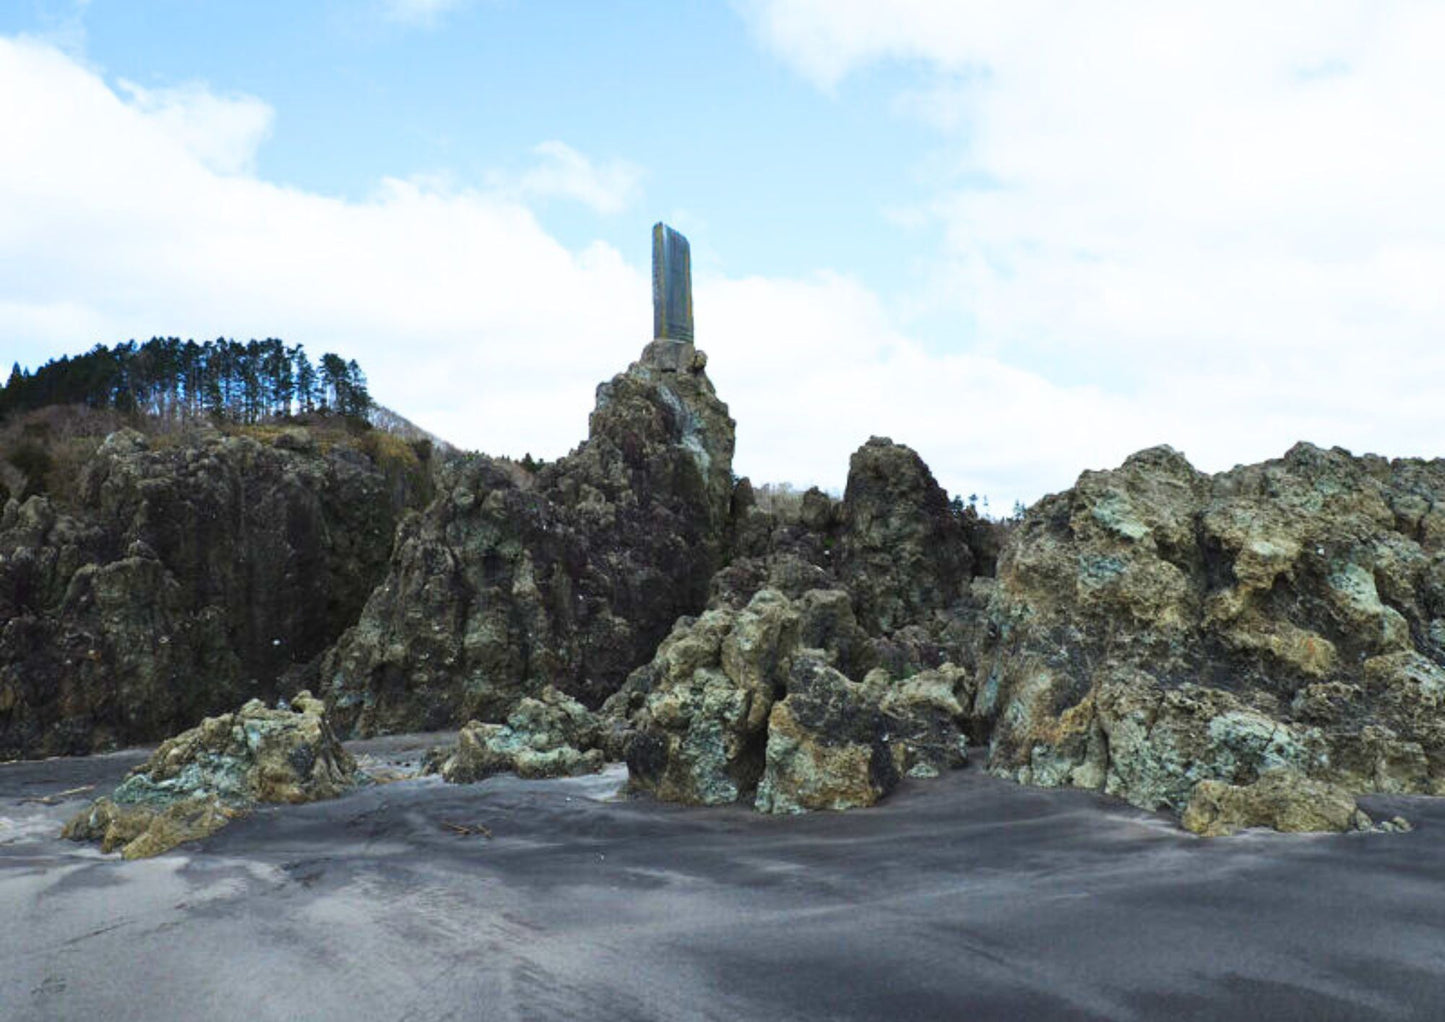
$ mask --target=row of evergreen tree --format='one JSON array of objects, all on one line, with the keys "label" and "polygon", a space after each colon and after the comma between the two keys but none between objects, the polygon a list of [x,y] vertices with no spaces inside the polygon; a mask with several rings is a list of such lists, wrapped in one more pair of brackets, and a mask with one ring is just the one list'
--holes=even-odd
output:
[{"label": "row of evergreen tree", "polygon": [[245,423],[295,412],[327,411],[364,418],[373,405],[359,364],[326,352],[314,365],[301,344],[290,347],[275,338],[244,343],[224,338],[199,343],[175,338],[154,338],[140,345],[133,341],[108,347],[98,344],[86,354],[50,360],[31,373],[16,364],[0,396],[0,420],[14,413],[54,404],[77,404],[171,417],[208,413]]}]

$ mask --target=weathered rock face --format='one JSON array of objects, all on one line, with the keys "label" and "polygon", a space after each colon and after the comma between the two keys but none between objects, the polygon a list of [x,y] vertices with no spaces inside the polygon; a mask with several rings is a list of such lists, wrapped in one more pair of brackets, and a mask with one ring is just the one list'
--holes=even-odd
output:
[{"label": "weathered rock face", "polygon": [[604,715],[625,720],[637,733],[626,742],[625,753],[633,783],[663,799],[694,804],[729,804],[754,791],[763,771],[767,721],[774,701],[781,696],[798,639],[799,615],[793,603],[777,591],[762,590],[741,610],[710,610],[696,620],[684,618],[661,645],[653,661],[633,673],[624,688],[604,706]]},{"label": "weathered rock face", "polygon": [[126,859],[147,857],[208,835],[259,803],[300,803],[336,797],[357,783],[356,764],[333,734],[321,701],[302,691],[288,708],[270,709],[255,699],[234,713],[211,718],[162,744],[146,763],[136,768],[108,798],[101,798],[66,824],[63,835],[75,841],[99,841],[104,852],[120,849]]},{"label": "weathered rock face", "polygon": [[881,678],[871,671],[865,683],[878,692],[878,705],[887,726],[886,735],[898,772],[912,777],[932,777],[967,764],[968,749],[964,726],[973,702],[974,679],[971,673],[952,664],[946,664],[939,668],[923,671],[895,684],[886,674]]},{"label": "weathered rock face", "polygon": [[436,751],[424,772],[437,773],[449,783],[471,783],[501,772],[512,772],[524,778],[571,776],[596,772],[605,765],[599,723],[589,711],[579,703],[549,685],[536,697],[523,697],[504,724],[470,722],[459,731],[456,746]]},{"label": "weathered rock face", "polygon": [[815,810],[840,810],[870,806],[895,787],[899,777],[893,749],[889,745],[886,719],[864,685],[851,681],[814,654],[800,653],[791,660],[785,697],[774,703],[769,715],[764,772],[757,791],[755,806],[763,812],[794,813]]},{"label": "weathered rock face", "polygon": [[733,424],[698,360],[679,372],[640,362],[599,388],[588,440],[569,456],[529,473],[511,463],[478,456],[455,465],[443,475],[434,505],[402,525],[386,577],[370,598],[358,623],[327,657],[322,668],[328,702],[344,728],[357,733],[430,729],[473,720],[502,720],[523,697],[551,685],[593,707],[615,691],[635,666],[646,661],[678,616],[703,608],[709,579],[723,559],[732,481]]},{"label": "weathered rock face", "polygon": [[1001,528],[973,517],[956,512],[918,455],[911,448],[874,436],[852,456],[845,498],[840,502],[813,488],[792,507],[760,507],[747,480],[741,481],[733,497],[732,560],[713,580],[709,607],[741,607],[761,588],[771,588],[795,600],[811,592],[831,592],[835,610],[845,602],[852,608],[845,618],[835,615],[820,620],[818,628],[832,629],[825,644],[822,634],[802,637],[803,645],[837,648],[838,669],[856,681],[878,666],[898,679],[949,662],[972,667],[991,579],[972,579],[976,545],[993,560]]},{"label": "weathered rock face", "polygon": [[925,624],[934,612],[948,608],[961,598],[972,573],[972,557],[960,520],[951,512],[947,496],[917,453],[885,438],[873,437],[852,455],[843,503],[839,574],[853,594],[859,622],[870,632],[890,633],[908,624]]},{"label": "weathered rock face", "polygon": [[1299,814],[1278,807],[1277,788],[1298,777],[1346,792],[1445,792],[1445,462],[1392,461],[1299,445],[1279,460],[1206,477],[1168,447],[1143,451],[1112,472],[1085,472],[1075,488],[1037,503],[1001,556],[974,709],[990,734],[989,769],[1032,783],[1100,788],[1147,808],[1191,806],[1202,829],[1239,827],[1241,819],[1294,827]]},{"label": "weathered rock face", "polygon": [[206,426],[148,437],[128,428],[112,434],[84,457],[62,493],[8,502],[0,516],[0,758],[89,752],[126,743],[156,740],[253,696],[271,697],[287,686],[277,680],[315,658],[352,622],[384,570],[392,533],[406,507],[422,502],[429,487],[427,470],[413,447],[381,433],[352,435],[339,425],[328,429],[246,427],[227,434]]},{"label": "weathered rock face", "polygon": [[712,579],[709,609],[697,619],[686,618],[603,710],[612,723],[610,750],[624,750],[634,785],[667,800],[703,804],[750,801],[763,811],[786,812],[872,805],[904,775],[929,776],[966,762],[966,717],[972,702],[973,637],[982,631],[982,587],[970,582],[972,551],[960,518],[915,451],[874,437],[852,457],[846,497],[840,502],[817,490],[762,499],[744,479],[733,492],[730,535],[731,562]]},{"label": "weathered rock face", "polygon": [[1201,781],[1195,786],[1180,819],[1185,828],[1202,836],[1224,836],[1249,827],[1266,827],[1283,832],[1304,832],[1362,830],[1371,827],[1371,819],[1357,808],[1355,798],[1339,786],[1308,778],[1286,768],[1265,770],[1255,781],[1245,785],[1232,785],[1212,780]]},{"label": "weathered rock face", "polygon": [[683,618],[650,663],[638,669],[602,711],[615,725],[613,748],[624,750],[633,785],[665,800],[696,804],[754,803],[761,811],[788,812],[870,806],[891,789],[902,772],[926,773],[964,764],[965,752],[961,729],[970,693],[967,672],[949,665],[896,684],[885,670],[874,670],[865,682],[850,681],[835,665],[844,661],[857,633],[846,592],[812,590],[794,600],[775,590],[763,588],[743,608],[714,608],[695,619]]}]

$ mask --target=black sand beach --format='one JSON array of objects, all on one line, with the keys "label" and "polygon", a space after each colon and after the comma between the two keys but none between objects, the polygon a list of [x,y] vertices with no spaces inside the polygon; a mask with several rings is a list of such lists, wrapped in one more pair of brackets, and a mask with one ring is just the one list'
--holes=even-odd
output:
[{"label": "black sand beach", "polygon": [[[58,839],[59,824],[82,805],[83,794],[53,806],[19,800],[93,783],[105,791],[141,754],[0,765],[0,1019],[109,1019],[1283,1019],[1440,1018],[1445,994],[1445,801],[1411,798],[1365,800],[1376,817],[1401,812],[1418,826],[1414,833],[1196,839],[1159,818],[1084,792],[1026,789],[967,769],[931,782],[910,781],[882,806],[865,811],[780,818],[611,798],[624,775],[533,783],[502,776],[474,786],[446,786],[432,777],[373,787],[337,801],[265,810],[186,850],[131,864]],[[381,757],[415,757],[422,740],[386,739],[352,746]]]}]

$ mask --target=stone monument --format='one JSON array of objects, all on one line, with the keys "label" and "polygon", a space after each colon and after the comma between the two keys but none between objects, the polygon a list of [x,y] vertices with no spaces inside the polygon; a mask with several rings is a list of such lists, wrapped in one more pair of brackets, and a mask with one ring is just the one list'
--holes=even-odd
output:
[{"label": "stone monument", "polygon": [[680,371],[692,369],[698,356],[693,345],[693,319],[689,245],[686,237],[659,221],[653,228],[652,266],[653,280],[654,338],[644,351],[643,362],[665,371]]}]

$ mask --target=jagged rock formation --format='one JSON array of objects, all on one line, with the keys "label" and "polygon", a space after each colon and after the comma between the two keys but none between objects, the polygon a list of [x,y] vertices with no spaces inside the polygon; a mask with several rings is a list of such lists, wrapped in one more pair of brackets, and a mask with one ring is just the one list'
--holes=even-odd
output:
[{"label": "jagged rock formation", "polygon": [[[972,666],[981,609],[992,579],[973,577],[978,545],[996,548],[998,526],[974,521],[970,531],[916,451],[875,436],[853,454],[844,499],[838,502],[815,488],[805,492],[796,508],[766,510],[759,507],[747,479],[739,484],[733,498],[733,559],[713,579],[709,607],[742,607],[761,588],[772,588],[795,600],[811,590],[842,592],[832,606],[849,605],[846,622],[834,614],[818,618],[818,628],[848,631],[829,638],[838,644],[838,668],[857,681],[875,667],[883,667],[897,679],[948,662]],[[823,645],[820,636],[804,636],[804,645]]]},{"label": "jagged rock formation", "polygon": [[1072,490],[1042,500],[1031,511],[1001,557],[974,709],[990,736],[989,769],[1029,783],[1100,788],[1146,808],[1188,809],[1199,830],[1211,832],[1256,822],[1293,828],[1303,818],[1334,828],[1355,823],[1335,792],[1445,792],[1445,462],[1357,457],[1300,444],[1280,459],[1207,477],[1169,447],[1141,451],[1112,472],[1086,472]]},{"label": "jagged rock formation", "polygon": [[965,763],[967,708],[972,705],[972,672],[953,661],[970,661],[981,606],[970,578],[973,555],[963,525],[920,457],[909,448],[875,436],[852,457],[846,495],[840,503],[814,488],[789,507],[761,508],[745,479],[733,496],[732,562],[713,578],[709,609],[697,619],[685,618],[602,711],[615,722],[613,748],[624,750],[634,785],[664,799],[699,804],[749,801],[765,812],[848,808],[874,804],[906,773],[924,777]]},{"label": "jagged rock formation", "polygon": [[200,725],[163,743],[147,762],[133,770],[111,796],[99,799],[67,823],[63,835],[75,841],[98,841],[106,853],[118,849],[127,860],[153,856],[188,841],[206,837],[259,803],[300,803],[336,797],[357,783],[356,764],[332,733],[321,702],[303,690],[288,707],[269,708],[255,699],[234,713],[206,719]]},{"label": "jagged rock formation", "polygon": [[723,559],[730,494],[734,426],[697,357],[678,372],[643,360],[599,388],[587,441],[567,457],[530,472],[512,463],[479,456],[456,463],[443,473],[436,502],[401,526],[387,575],[321,668],[328,700],[341,726],[354,733],[425,730],[476,720],[503,720],[522,698],[551,685],[593,707],[617,689],[636,664],[646,661],[678,616],[701,609],[711,576]]},{"label": "jagged rock formation", "polygon": [[569,776],[598,772],[605,765],[599,722],[584,706],[549,685],[536,698],[524,697],[503,724],[472,721],[460,730],[455,746],[434,750],[423,772],[436,773],[449,783],[471,783],[501,772],[511,772],[525,778]]},{"label": "jagged rock formation", "polygon": [[[455,459],[428,478],[411,447],[409,460],[350,439],[291,430],[153,438],[119,430],[83,458],[70,487],[7,504],[0,519],[0,756],[75,751],[162,734],[255,691],[317,679],[340,731],[358,734],[467,725],[431,768],[456,782],[507,770],[533,777],[582,772],[625,757],[634,785],[667,800],[788,812],[872,805],[905,776],[926,777],[964,764],[970,744],[986,744],[989,770],[1028,783],[1101,789],[1145,808],[1177,811],[1188,828],[1211,836],[1258,824],[1288,830],[1369,827],[1353,796],[1367,792],[1445,792],[1445,462],[1392,461],[1299,445],[1279,460],[1206,476],[1169,448],[1150,449],[1037,504],[1015,528],[985,521],[952,504],[915,451],[875,436],[852,456],[845,497],[760,490],[732,478],[733,424],[691,346],[659,341],[599,391],[587,441],[563,460],[535,467],[482,456]],[[218,795],[135,816],[100,807],[86,826],[118,843],[148,831],[194,833],[221,822],[235,807]],[[435,478],[437,497],[424,512],[399,515]],[[27,456],[21,486],[31,492],[45,460]]]},{"label": "jagged rock formation", "polygon": [[973,559],[960,519],[951,512],[947,495],[915,451],[884,438],[873,437],[852,455],[841,514],[839,575],[853,595],[857,619],[870,634],[891,633],[909,625],[926,624],[935,612],[951,608],[962,595],[972,574]]},{"label": "jagged rock formation", "polygon": [[665,800],[699,804],[726,804],[751,796],[761,778],[765,759],[767,722],[775,700],[781,697],[793,653],[798,649],[799,613],[791,600],[774,590],[761,590],[742,610],[712,609],[696,619],[684,618],[659,647],[653,660],[636,671],[602,711],[635,732],[621,743],[633,783]]},{"label": "jagged rock formation", "polygon": [[74,468],[51,468],[44,493],[6,503],[0,515],[0,758],[80,753],[161,738],[255,696],[270,698],[301,680],[280,681],[319,655],[353,620],[383,572],[394,528],[406,507],[423,502],[430,488],[424,450],[375,431],[353,435],[339,420],[313,426],[187,427],[147,436],[133,429],[64,441]]},{"label": "jagged rock formation", "polygon": [[865,685],[850,680],[813,653],[799,652],[790,661],[785,696],[773,703],[768,719],[764,769],[754,804],[759,811],[776,813],[848,809],[873,805],[896,786],[899,777],[893,749],[889,743],[888,721]]},{"label": "jagged rock formation", "polygon": [[681,621],[650,663],[636,671],[602,711],[617,724],[612,749],[624,751],[633,785],[666,800],[697,804],[723,804],[743,800],[771,813],[869,806],[891,790],[903,772],[926,777],[966,762],[964,722],[972,694],[970,674],[949,664],[896,683],[885,669],[873,669],[862,682],[851,680],[836,667],[863,638],[845,590],[810,590],[794,601],[774,589],[762,589],[742,608],[720,607]]}]

